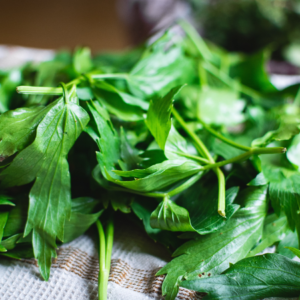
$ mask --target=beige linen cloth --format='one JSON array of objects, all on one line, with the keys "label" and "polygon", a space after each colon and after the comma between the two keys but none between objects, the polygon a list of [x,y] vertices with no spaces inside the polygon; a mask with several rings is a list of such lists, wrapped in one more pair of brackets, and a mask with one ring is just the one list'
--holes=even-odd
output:
[{"label": "beige linen cloth", "polygon": [[[35,259],[21,260],[21,261],[0,257],[0,300],[98,300],[98,268],[97,239],[90,234],[85,234],[75,240],[58,248],[58,258],[53,262],[50,278],[48,282],[43,281],[39,273]],[[151,240],[144,231],[126,221],[118,220],[116,224],[111,267],[108,286],[108,300],[145,300],[162,299],[161,288],[164,276],[155,276],[156,272],[171,259],[170,253],[162,246]],[[10,47],[0,46],[0,69],[15,67],[27,61],[41,61],[51,59],[54,53],[50,50],[41,50],[17,47]],[[201,299],[201,295],[189,290],[181,288],[176,300],[196,300]]]}]

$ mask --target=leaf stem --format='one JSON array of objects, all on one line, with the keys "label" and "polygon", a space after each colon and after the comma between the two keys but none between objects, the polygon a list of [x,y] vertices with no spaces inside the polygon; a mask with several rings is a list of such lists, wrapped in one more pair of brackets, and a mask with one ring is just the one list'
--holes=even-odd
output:
[{"label": "leaf stem", "polygon": [[[173,108],[172,113],[176,119],[187,133],[193,140],[197,149],[199,152],[201,154],[211,162],[211,164],[206,166],[201,169],[205,170],[205,167],[209,166],[216,165],[216,164],[213,158],[210,154],[208,150],[201,140],[194,132],[190,130],[183,119],[179,114],[173,106]],[[218,196],[218,212],[221,216],[225,217],[225,188],[226,190],[225,182],[225,178],[223,173],[217,166],[213,169],[218,178],[218,185],[219,189]],[[211,168],[206,168],[206,169],[210,169]]]},{"label": "leaf stem", "polygon": [[105,269],[106,261],[106,245],[105,236],[102,224],[99,219],[98,221],[97,219],[96,224],[98,230],[99,240],[99,265],[98,286],[98,299],[101,300],[106,300],[107,298],[107,293],[106,272],[106,267]]},{"label": "leaf stem", "polygon": [[212,164],[207,165],[202,167],[201,170],[205,170],[222,167],[222,166],[233,163],[245,160],[249,158],[249,157],[253,155],[268,154],[281,154],[286,152],[286,148],[282,147],[271,147],[269,148],[253,148],[249,151],[246,152],[242,154],[227,160],[223,160],[223,161]]},{"label": "leaf stem", "polygon": [[251,147],[246,146],[236,143],[229,139],[225,137],[216,131],[204,122],[202,120],[198,119],[198,120],[206,130],[212,134],[214,136],[226,143],[236,148],[243,150],[248,151],[252,149]]},{"label": "leaf stem", "polygon": [[200,154],[206,158],[212,163],[214,163],[214,161],[212,157],[207,149],[203,143],[194,132],[189,129],[187,125],[183,119],[174,107],[173,106],[172,113],[173,115],[180,124],[181,126],[187,133],[192,139],[194,143],[196,148]]},{"label": "leaf stem", "polygon": [[188,188],[196,182],[197,182],[199,178],[203,175],[203,173],[202,171],[197,174],[193,176],[181,185],[173,190],[167,193],[167,196],[171,197],[176,195],[180,193]]},{"label": "leaf stem", "polygon": [[49,87],[44,87],[26,86],[18,86],[16,89],[18,93],[22,94],[39,95],[61,95],[63,94],[63,90],[61,87],[57,88]]},{"label": "leaf stem", "polygon": [[113,213],[111,213],[106,229],[106,258],[105,256],[106,262],[106,285],[107,287],[108,282],[111,264],[111,258],[113,245],[114,231],[114,226]]},{"label": "leaf stem", "polygon": [[128,79],[128,74],[126,73],[116,73],[114,74],[92,74],[91,77],[93,79]]},{"label": "leaf stem", "polygon": [[[224,174],[221,170],[220,168],[217,168],[214,170],[218,178],[218,212],[222,217],[226,217],[225,210],[225,204],[226,206],[225,199],[226,194],[225,183],[225,178]],[[224,202],[223,200],[224,198]]]},{"label": "leaf stem", "polygon": [[98,287],[98,300],[107,300],[107,289],[110,270],[111,262],[112,249],[113,245],[114,229],[113,214],[111,214],[109,218],[105,233],[101,222],[98,219],[96,222],[99,238],[99,264]]}]

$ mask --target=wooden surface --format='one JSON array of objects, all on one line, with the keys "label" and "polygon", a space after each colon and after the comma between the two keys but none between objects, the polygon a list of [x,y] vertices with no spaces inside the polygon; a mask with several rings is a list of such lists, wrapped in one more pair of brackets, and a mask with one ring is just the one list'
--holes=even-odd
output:
[{"label": "wooden surface", "polygon": [[30,47],[54,49],[69,48],[73,48],[78,45],[83,45],[91,47],[93,51],[123,49],[129,45],[126,29],[119,18],[116,7],[116,0],[90,0],[86,1],[78,0],[54,0],[50,1],[44,0],[24,0],[20,1],[12,0],[8,1],[0,0],[1,11],[0,24],[0,44],[17,45]]}]

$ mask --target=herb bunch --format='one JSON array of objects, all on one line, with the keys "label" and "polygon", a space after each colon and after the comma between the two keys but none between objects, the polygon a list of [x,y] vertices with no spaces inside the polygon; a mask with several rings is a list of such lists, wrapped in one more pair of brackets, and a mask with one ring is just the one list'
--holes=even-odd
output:
[{"label": "herb bunch", "polygon": [[[88,48],[79,48],[72,57],[69,53],[59,53],[53,60],[36,65],[31,64],[0,74],[0,193],[0,255],[16,258],[36,257],[42,277],[49,279],[52,258],[56,257],[57,246],[76,238],[95,223],[99,233],[99,299],[105,300],[109,273],[116,211],[122,212],[142,226],[150,237],[168,247],[173,253],[173,260],[160,270],[157,275],[167,274],[161,290],[166,299],[175,299],[180,286],[207,293],[206,299],[224,299],[239,294],[239,299],[256,299],[273,296],[298,296],[300,292],[300,264],[290,259],[299,255],[300,210],[300,153],[300,97],[298,84],[279,91],[272,85],[264,68],[268,55],[263,51],[248,56],[227,52],[205,42],[188,23],[180,22],[186,37],[179,37],[169,30],[154,42],[128,52],[119,54],[102,54],[92,58]],[[260,256],[254,256],[273,244],[277,253]]]}]

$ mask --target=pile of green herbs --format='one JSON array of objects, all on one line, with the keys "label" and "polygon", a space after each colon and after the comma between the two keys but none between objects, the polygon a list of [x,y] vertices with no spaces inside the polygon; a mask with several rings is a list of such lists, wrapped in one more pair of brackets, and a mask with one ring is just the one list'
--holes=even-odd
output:
[{"label": "pile of green herbs", "polygon": [[[154,41],[131,51],[119,54],[102,54],[92,58],[88,48],[77,49],[73,56],[64,52],[58,53],[53,60],[37,64],[28,64],[20,68],[0,72],[0,176],[1,180],[0,213],[0,255],[18,258],[36,257],[42,277],[49,279],[52,258],[56,257],[57,246],[75,239],[95,223],[99,234],[99,299],[105,299],[112,251],[115,214],[123,213],[138,226],[142,226],[150,237],[169,248],[174,258],[156,274],[166,274],[161,291],[169,299],[175,299],[180,286],[208,294],[205,299],[230,299],[239,295],[238,299],[257,299],[274,296],[298,296],[300,292],[300,264],[292,259],[299,254],[300,212],[300,97],[297,84],[279,91],[273,86],[264,68],[268,55],[263,51],[250,55],[229,53],[202,40],[188,23],[180,23],[186,36],[179,36],[171,29]],[[275,253],[255,256],[272,245]]]}]

